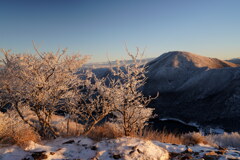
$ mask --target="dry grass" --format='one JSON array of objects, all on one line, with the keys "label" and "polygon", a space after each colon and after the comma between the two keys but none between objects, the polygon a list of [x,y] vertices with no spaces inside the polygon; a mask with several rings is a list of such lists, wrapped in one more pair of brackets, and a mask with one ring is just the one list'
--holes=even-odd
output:
[{"label": "dry grass", "polygon": [[62,138],[63,137],[76,136],[80,136],[84,129],[83,125],[78,123],[71,120],[69,120],[69,121],[62,116],[53,115],[52,117],[52,121],[51,123],[52,125]]},{"label": "dry grass", "polygon": [[96,141],[101,141],[103,139],[112,139],[117,138],[125,136],[124,135],[117,124],[112,123],[108,123],[108,122],[100,126],[95,126],[93,130],[88,134],[88,137]]},{"label": "dry grass", "polygon": [[237,132],[233,132],[231,133],[227,133],[216,135],[210,135],[206,136],[206,139],[210,142],[219,146],[224,147],[232,147],[240,149],[240,134]]},{"label": "dry grass", "polygon": [[[202,134],[194,132],[182,135],[178,135],[170,133],[164,132],[165,131],[160,132],[149,129],[145,129],[139,134],[132,134],[129,136],[133,137],[142,138],[148,140],[154,140],[165,143],[178,144],[190,145],[203,144],[208,144],[214,147],[220,146],[223,147],[231,147],[240,148],[240,134],[236,132],[232,133],[226,133],[219,135],[213,135],[203,136]],[[0,144],[16,144],[23,148],[27,147],[30,141],[36,142],[40,142],[40,136],[30,127],[21,120],[15,112],[11,111],[4,114],[0,112]],[[95,126],[93,130],[88,134],[88,137],[96,141],[100,141],[103,139],[112,139],[122,137],[124,136],[123,130],[118,124],[107,122],[100,126]],[[64,137],[75,136],[79,136],[83,132],[84,126],[78,123],[69,120],[69,126],[68,130],[67,128],[68,121],[63,117],[54,115],[53,118],[52,124],[58,132],[60,136]],[[35,119],[30,112],[25,112],[27,118],[34,122]]]},{"label": "dry grass", "polygon": [[183,140],[182,136],[170,133],[168,133],[164,131],[160,132],[148,129],[143,131],[142,136],[139,137],[142,138],[149,140],[154,140],[164,143],[181,144],[183,144]]},{"label": "dry grass", "polygon": [[[81,135],[81,134],[83,131],[83,125],[82,125],[71,120],[67,121],[69,120],[63,116],[55,115],[53,114],[51,118],[51,122],[50,123],[55,130],[58,134],[58,135],[62,137],[77,136]],[[34,112],[33,112],[27,107],[23,107],[22,110],[23,115],[25,118],[25,119],[29,121],[32,125],[40,127],[40,125],[37,117]]]},{"label": "dry grass", "polygon": [[183,135],[183,144],[188,145],[204,144],[208,144],[207,140],[206,140],[205,136],[202,135],[202,134],[195,132],[191,133],[190,133]]},{"label": "dry grass", "polygon": [[40,140],[40,136],[31,128],[26,124],[22,122],[19,117],[12,113],[8,114],[6,114],[0,113],[0,143],[5,144],[16,144],[23,148],[27,147],[30,141],[37,142],[41,141]]},{"label": "dry grass", "polygon": [[[116,123],[111,123],[107,122],[100,126],[95,126],[95,127],[88,135],[88,137],[96,141],[100,141],[103,139],[112,139],[122,137],[124,136],[123,129]],[[183,144],[183,141],[182,136],[177,135],[165,132],[159,132],[148,129],[144,130],[142,132],[138,134],[134,133],[130,133],[130,137],[142,138],[143,139],[150,140],[154,140],[159,141],[164,143]]]}]

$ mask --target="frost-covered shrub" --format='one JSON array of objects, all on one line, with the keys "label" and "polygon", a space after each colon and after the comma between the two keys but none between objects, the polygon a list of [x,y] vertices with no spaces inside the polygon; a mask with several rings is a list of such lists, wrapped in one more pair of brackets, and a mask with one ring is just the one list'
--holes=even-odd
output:
[{"label": "frost-covered shrub", "polygon": [[210,135],[209,135],[206,137],[208,141],[209,141],[218,145],[218,146],[225,147],[230,147],[239,148],[240,150],[240,134],[237,132],[227,133],[225,132],[224,134]]},{"label": "frost-covered shrub", "polygon": [[101,78],[96,77],[93,73],[89,71],[85,73],[84,80],[82,88],[82,92],[78,93],[79,95],[72,96],[67,104],[68,105],[63,106],[64,110],[68,113],[71,119],[76,119],[82,123],[85,127],[83,134],[88,135],[97,123],[98,123],[102,120],[109,114],[114,114],[117,118],[117,122],[121,127],[125,135],[128,136],[132,133],[136,133],[143,129],[147,122],[150,117],[152,117],[152,113],[153,109],[146,107],[152,99],[151,97],[144,97],[144,96],[140,89],[144,84],[146,80],[145,73],[145,66],[140,63],[140,61],[137,61],[138,55],[134,56],[128,52],[129,56],[133,59],[133,63],[129,65],[123,62],[117,64],[115,68],[111,68],[112,74],[114,76],[109,76]]},{"label": "frost-covered shrub", "polygon": [[[65,100],[75,95],[78,87],[83,82],[79,78],[76,72],[86,61],[89,58],[78,55],[73,55],[69,56],[65,55],[66,50],[55,52],[57,53],[49,52],[40,53],[36,48],[36,54],[10,54],[10,51],[1,50],[5,57],[2,61],[3,66],[0,72],[0,100],[2,104],[10,103],[17,112],[24,122],[28,124],[40,133],[41,136],[46,137],[56,137],[57,133],[50,124],[53,113],[56,111],[57,107],[65,104]],[[38,120],[39,127],[30,123],[24,116],[20,109],[24,106],[28,106],[35,114]]]},{"label": "frost-covered shrub", "polygon": [[[62,123],[67,127],[66,133],[69,134],[70,130],[70,123],[74,122],[81,123],[84,127],[83,135],[87,135],[94,127],[97,124],[109,114],[113,113],[117,116],[117,120],[127,137],[131,133],[136,133],[143,129],[149,119],[152,115],[153,109],[146,107],[153,98],[144,96],[141,90],[146,80],[145,73],[145,66],[138,61],[137,62],[138,54],[135,56],[128,52],[134,63],[127,65],[127,63],[118,64],[116,68],[111,70],[115,78],[107,77],[99,79],[90,71],[85,72],[84,78],[80,78],[76,71],[85,63],[88,58],[77,55],[65,56],[66,50],[56,52],[58,53],[48,52],[41,53],[36,49],[36,54],[10,54],[10,51],[2,50],[4,58],[1,62],[3,66],[0,71],[0,104],[11,104],[12,108],[17,112],[22,121],[30,126],[42,136],[46,138],[59,136],[57,128],[53,126],[52,117],[57,110],[62,109],[65,114],[66,123]],[[22,109],[26,107],[34,114],[35,120],[31,120],[27,118]]]},{"label": "frost-covered shrub", "polygon": [[139,51],[137,48],[137,54],[134,56],[127,50],[128,55],[130,56],[133,62],[132,64],[129,64],[122,62],[117,63],[117,67],[111,69],[113,75],[118,78],[110,80],[110,85],[113,91],[114,99],[114,113],[117,118],[117,122],[120,124],[123,129],[126,136],[128,136],[132,133],[137,133],[143,129],[147,122],[152,116],[153,108],[147,108],[148,104],[151,102],[152,98],[144,96],[141,90],[146,81],[145,70],[145,66],[136,58],[139,58]]},{"label": "frost-covered shrub", "polygon": [[82,134],[86,135],[90,134],[89,133],[94,127],[97,124],[102,120],[114,110],[114,103],[113,96],[114,98],[114,93],[112,88],[106,85],[106,78],[102,78],[100,79],[95,76],[91,71],[87,71],[86,73],[85,71],[85,77],[81,87],[81,92],[79,92],[67,100],[67,103],[62,108],[68,115],[69,119],[73,120],[74,121],[79,122],[84,126],[84,130]]}]

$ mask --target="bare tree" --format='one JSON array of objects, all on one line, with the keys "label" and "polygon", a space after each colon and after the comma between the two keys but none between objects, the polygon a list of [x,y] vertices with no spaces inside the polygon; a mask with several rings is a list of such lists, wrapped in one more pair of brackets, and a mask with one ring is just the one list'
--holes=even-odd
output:
[{"label": "bare tree", "polygon": [[109,75],[103,78],[97,78],[91,71],[84,75],[86,76],[82,90],[81,95],[76,97],[71,104],[73,104],[70,108],[75,115],[85,126],[84,134],[86,135],[92,130],[94,126],[102,120],[108,115],[112,113],[117,116],[117,120],[120,124],[123,129],[125,135],[128,136],[132,133],[137,133],[143,129],[147,122],[152,116],[153,108],[146,108],[153,98],[144,96],[141,90],[144,85],[146,81],[145,70],[145,66],[141,61],[137,59],[141,56],[138,49],[135,56],[127,50],[128,55],[132,58],[132,63],[130,64],[124,63],[126,61],[118,62],[116,66],[110,68],[112,75]]},{"label": "bare tree", "polygon": [[147,78],[145,75],[146,71],[145,70],[145,65],[137,58],[141,57],[140,53],[138,48],[135,56],[126,49],[127,53],[132,58],[132,63],[128,64],[123,61],[118,63],[116,68],[111,69],[114,76],[118,79],[114,86],[111,87],[115,90],[114,96],[115,100],[115,114],[124,131],[124,135],[128,136],[132,133],[136,133],[144,128],[143,127],[148,123],[147,122],[152,116],[153,108],[147,108],[148,104],[150,103],[153,98],[144,96],[141,90],[145,83]]},{"label": "bare tree", "polygon": [[[54,129],[50,124],[52,115],[55,111],[57,106],[63,104],[65,99],[70,98],[74,93],[76,88],[82,83],[77,74],[76,75],[76,71],[87,61],[88,57],[82,57],[79,55],[65,56],[66,50],[63,50],[61,53],[59,50],[55,53],[51,52],[47,52],[41,53],[35,48],[36,54],[10,54],[10,51],[1,50],[4,55],[4,59],[2,61],[3,65],[0,71],[0,95],[1,103],[11,103],[12,107],[16,110],[23,121],[38,130],[41,136],[49,136],[53,137],[58,136]],[[37,115],[40,128],[33,124],[29,121],[25,119],[24,114],[21,110],[21,107],[26,105]]]},{"label": "bare tree", "polygon": [[99,78],[96,77],[92,72],[93,71],[87,71],[84,75],[85,77],[82,85],[80,89],[81,91],[70,99],[67,100],[69,100],[67,104],[63,106],[64,110],[68,113],[71,118],[81,123],[85,126],[84,128],[83,135],[87,135],[93,128],[94,126],[102,120],[113,111],[114,107],[114,93],[112,88],[111,87],[114,86],[114,81],[109,82],[111,83],[110,88],[108,84],[106,86],[106,81],[107,77]]}]

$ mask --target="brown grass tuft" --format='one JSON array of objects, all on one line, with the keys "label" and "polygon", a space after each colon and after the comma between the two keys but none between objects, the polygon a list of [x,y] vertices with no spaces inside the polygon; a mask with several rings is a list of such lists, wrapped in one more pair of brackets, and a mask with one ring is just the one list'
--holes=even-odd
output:
[{"label": "brown grass tuft", "polygon": [[189,133],[184,135],[183,138],[183,144],[188,145],[204,144],[208,144],[208,143],[205,137],[199,133],[195,132],[191,133]]},{"label": "brown grass tuft", "polygon": [[183,144],[183,140],[182,136],[170,133],[168,133],[164,131],[161,132],[148,129],[147,129],[143,131],[141,139],[142,138],[149,140],[154,140],[164,143],[181,144]]},{"label": "brown grass tuft", "polygon": [[120,137],[123,137],[124,135],[117,125],[112,123],[108,123],[108,122],[100,126],[95,126],[93,130],[88,134],[88,137],[96,141],[101,141],[103,139],[112,139]]},{"label": "brown grass tuft", "polygon": [[12,114],[11,115],[5,114],[0,113],[0,143],[5,144],[16,144],[23,148],[24,148],[28,146],[30,141],[37,142],[41,141],[40,140],[40,136],[30,127],[26,124],[21,121],[18,117]]}]

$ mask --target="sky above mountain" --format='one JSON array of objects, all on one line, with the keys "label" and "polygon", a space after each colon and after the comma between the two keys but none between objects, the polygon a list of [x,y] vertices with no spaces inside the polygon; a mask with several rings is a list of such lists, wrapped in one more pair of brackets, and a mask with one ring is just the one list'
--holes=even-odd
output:
[{"label": "sky above mountain", "polygon": [[126,57],[125,43],[131,52],[135,52],[135,47],[142,49],[146,48],[145,57],[156,57],[165,52],[176,50],[187,51],[210,57],[216,57],[222,59],[228,59],[240,56],[240,15],[240,0],[201,0],[197,1],[193,0],[129,0],[20,0],[0,0],[0,48],[11,49],[15,52],[33,52],[32,40],[43,51],[55,51],[59,48],[69,48],[69,54],[77,52],[84,54],[92,55],[92,62],[107,61],[107,56],[113,60],[120,58]]}]

